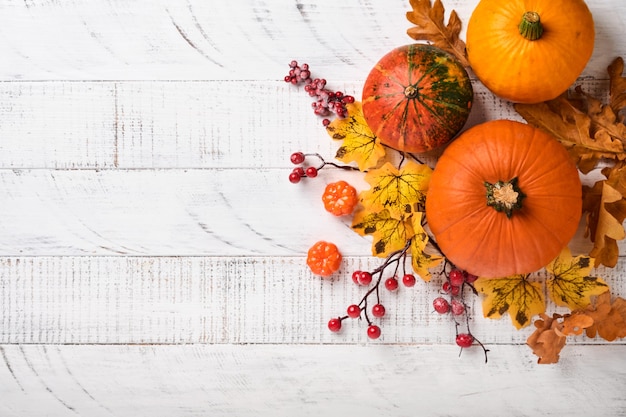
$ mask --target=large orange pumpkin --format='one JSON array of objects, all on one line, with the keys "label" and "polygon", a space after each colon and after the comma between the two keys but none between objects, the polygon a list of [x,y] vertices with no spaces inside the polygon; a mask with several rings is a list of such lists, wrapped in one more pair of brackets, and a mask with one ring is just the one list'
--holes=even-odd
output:
[{"label": "large orange pumpkin", "polygon": [[564,147],[548,134],[523,123],[506,120],[496,120],[477,125],[463,133],[444,151],[433,172],[426,200],[426,213],[428,224],[438,245],[449,260],[458,267],[478,276],[489,277],[502,277],[533,272],[543,267],[559,254],[577,231],[582,211],[582,188],[577,169]]},{"label": "large orange pumpkin", "polygon": [[468,74],[456,58],[437,47],[425,44],[412,44],[399,47],[384,55],[370,72],[364,84],[362,96],[363,115],[368,125],[382,143],[397,150],[409,152],[422,153],[439,147],[449,142],[463,127],[470,113],[473,97],[473,90]]},{"label": "large orange pumpkin", "polygon": [[466,45],[469,62],[476,76],[495,94],[512,102],[534,103],[553,99],[565,91],[574,83],[585,67],[593,51],[595,34],[592,14],[583,0],[481,0],[473,12],[468,23]]}]

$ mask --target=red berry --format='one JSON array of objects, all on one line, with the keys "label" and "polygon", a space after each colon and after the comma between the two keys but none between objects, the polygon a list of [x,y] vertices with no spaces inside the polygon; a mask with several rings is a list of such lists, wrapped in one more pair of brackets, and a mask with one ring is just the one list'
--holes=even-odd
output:
[{"label": "red berry", "polygon": [[405,274],[402,279],[403,284],[407,287],[413,287],[416,283],[416,279],[414,275],[412,274]]},{"label": "red berry", "polygon": [[452,313],[455,315],[461,315],[465,312],[465,308],[464,304],[456,300],[452,300],[451,305]]},{"label": "red berry", "polygon": [[361,273],[361,271],[357,270],[352,273],[352,279],[355,284],[359,285],[359,277]]},{"label": "red berry", "polygon": [[450,292],[452,296],[458,296],[460,292],[461,287],[457,286],[451,286]]},{"label": "red berry", "polygon": [[326,127],[331,123],[329,119],[326,118],[322,120],[322,123],[324,127]]},{"label": "red berry", "polygon": [[341,328],[341,319],[337,318],[332,318],[334,319],[330,319],[328,323],[328,327],[331,332],[338,332]]},{"label": "red berry", "polygon": [[305,155],[301,152],[296,152],[292,154],[291,153],[290,159],[292,163],[297,165],[303,163],[305,159]]},{"label": "red berry", "polygon": [[318,175],[318,171],[316,167],[308,167],[305,172],[307,177],[314,178]]},{"label": "red berry", "polygon": [[385,284],[386,289],[390,291],[394,291],[397,290],[398,286],[398,281],[395,277],[391,277],[386,280],[384,286]]},{"label": "red berry", "polygon": [[445,281],[442,285],[442,291],[447,294],[451,292],[452,288],[451,284],[447,281]]},{"label": "red berry", "polygon": [[360,311],[361,311],[359,306],[355,304],[351,305],[347,308],[347,313],[350,318],[358,318],[360,315]]},{"label": "red berry", "polygon": [[449,276],[450,285],[460,287],[464,283],[465,279],[463,272],[457,269],[454,269],[450,271]]},{"label": "red berry", "polygon": [[296,172],[291,172],[289,176],[289,180],[290,182],[295,184],[299,182],[300,182],[301,178],[302,178],[300,174]]},{"label": "red berry", "polygon": [[372,281],[372,274],[366,271],[362,271],[359,276],[358,278],[359,282],[359,284],[365,286],[369,285]]},{"label": "red berry", "polygon": [[433,300],[433,306],[436,312],[443,314],[448,313],[450,310],[450,305],[448,301],[444,298],[442,297],[438,297]]},{"label": "red berry", "polygon": [[377,304],[373,306],[372,311],[373,316],[377,317],[379,318],[384,316],[386,311],[384,306],[381,304]]},{"label": "red berry", "polygon": [[376,339],[380,337],[381,331],[379,327],[375,325],[369,325],[367,331],[368,337],[372,339]]},{"label": "red berry", "polygon": [[474,338],[471,334],[461,333],[456,336],[456,344],[462,348],[466,348],[470,347],[473,343],[474,342]]},{"label": "red berry", "polygon": [[466,282],[470,283],[474,283],[478,278],[478,276],[471,274],[467,273],[465,279]]}]

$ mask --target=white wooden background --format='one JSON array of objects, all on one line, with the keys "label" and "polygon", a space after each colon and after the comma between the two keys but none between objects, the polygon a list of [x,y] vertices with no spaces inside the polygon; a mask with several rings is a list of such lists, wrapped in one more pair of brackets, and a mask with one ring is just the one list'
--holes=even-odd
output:
[{"label": "white wooden background", "polygon": [[[347,174],[325,169],[317,179],[294,185],[287,182],[291,151],[319,152],[331,159],[336,147],[309,109],[310,97],[282,81],[291,59],[310,63],[314,75],[326,78],[330,86],[358,96],[371,66],[390,49],[408,42],[405,0],[0,0],[0,227],[0,416],[341,416],[447,416],[451,415],[514,416],[626,416],[626,346],[622,341],[609,344],[581,338],[566,345],[558,365],[540,366],[525,341],[532,329],[515,330],[506,317],[499,321],[483,320],[479,300],[473,299],[473,333],[491,349],[487,365],[479,348],[467,349],[459,358],[452,321],[433,312],[431,304],[439,285],[421,283],[392,295],[382,294],[388,312],[379,341],[368,341],[363,323],[345,322],[341,334],[330,334],[325,323],[363,295],[348,277],[355,268],[373,268],[381,262],[369,256],[370,242],[350,230],[347,222],[324,212],[319,197],[325,184]],[[606,88],[606,67],[615,56],[626,56],[626,7],[622,0],[587,0],[596,22],[596,49],[579,83],[592,93]],[[304,265],[306,249],[319,238],[333,240],[347,257],[337,280],[331,282],[312,277]],[[499,101],[476,82],[476,103],[468,126],[490,118],[517,118],[510,105]],[[626,263],[622,261],[615,269],[598,271],[612,286],[616,295],[626,296]],[[447,0],[446,10],[456,9],[465,23],[477,1]],[[362,186],[358,173],[349,177]]]}]

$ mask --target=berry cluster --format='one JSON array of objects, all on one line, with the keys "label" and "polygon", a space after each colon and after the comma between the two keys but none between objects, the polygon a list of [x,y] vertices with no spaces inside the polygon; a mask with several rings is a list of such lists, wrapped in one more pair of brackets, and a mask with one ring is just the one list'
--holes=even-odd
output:
[{"label": "berry cluster", "polygon": [[[357,167],[346,165],[340,165],[332,162],[328,162],[318,153],[305,153],[297,151],[291,154],[290,159],[293,164],[298,166],[293,169],[289,176],[289,181],[294,184],[299,182],[303,178],[315,178],[320,170],[327,166],[348,170],[358,170]],[[319,161],[317,165],[302,166],[306,161],[307,157],[312,157]]]},{"label": "berry cluster", "polygon": [[[402,282],[407,287],[411,287],[415,285],[416,279],[414,275],[407,272],[404,264],[410,245],[410,239],[403,249],[392,253],[386,258],[383,264],[371,272],[358,270],[353,272],[352,279],[355,284],[362,286],[370,286],[376,276],[374,284],[370,287],[362,298],[359,303],[349,305],[346,311],[346,315],[330,319],[328,323],[328,327],[331,332],[337,332],[341,330],[343,320],[350,318],[354,319],[359,318],[364,318],[367,324],[367,334],[369,338],[376,339],[380,337],[381,333],[380,327],[371,320],[370,316],[380,319],[384,317],[386,313],[386,309],[381,302],[380,289],[380,285],[383,281],[383,277],[387,277],[384,282],[385,288],[391,292],[395,291],[399,288],[398,273],[402,264],[403,272]],[[375,302],[369,310],[368,303],[371,296],[375,297]],[[388,267],[395,265],[393,273],[388,273]]]},{"label": "berry cluster", "polygon": [[[451,314],[456,326],[456,344],[463,349],[471,347],[475,342],[483,348],[485,355],[485,361],[487,361],[487,353],[488,351],[480,341],[474,337],[469,328],[469,320],[468,307],[464,300],[464,289],[467,287],[471,288],[472,292],[477,293],[472,284],[478,279],[475,275],[470,274],[452,266],[448,273],[445,265],[443,271],[446,279],[442,285],[442,295],[433,300],[433,307],[436,312],[440,314]],[[459,332],[459,328],[462,324],[457,320],[465,317],[466,332]]]},{"label": "berry cluster", "polygon": [[[338,118],[343,118],[347,116],[346,104],[353,103],[355,100],[353,96],[347,95],[340,91],[333,91],[326,88],[326,80],[318,78],[311,78],[311,73],[308,64],[299,65],[297,61],[293,60],[289,65],[290,69],[288,75],[283,79],[287,82],[295,85],[304,83],[304,90],[312,97],[316,99],[312,104],[315,115],[326,117],[335,114]],[[331,122],[325,118],[323,122],[325,126]]]}]

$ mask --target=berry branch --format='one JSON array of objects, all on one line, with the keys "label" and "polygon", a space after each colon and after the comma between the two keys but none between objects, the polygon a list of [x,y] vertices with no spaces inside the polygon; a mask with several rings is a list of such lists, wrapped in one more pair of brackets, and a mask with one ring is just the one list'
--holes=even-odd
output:
[{"label": "berry branch", "polygon": [[[326,87],[326,79],[315,78],[311,78],[311,73],[308,64],[299,65],[297,61],[293,60],[289,65],[290,69],[288,75],[284,76],[284,81],[295,85],[304,84],[304,91],[317,100],[312,103],[313,110],[316,115],[324,117],[334,114],[340,118],[345,118],[347,114],[346,104],[353,103],[355,100],[353,96],[347,95],[340,91],[332,91]],[[325,118],[322,125],[326,126],[330,123],[329,119]]]},{"label": "berry branch", "polygon": [[299,166],[293,169],[289,176],[289,181],[293,183],[298,183],[303,178],[314,178],[318,176],[319,171],[328,166],[345,170],[360,170],[356,167],[348,165],[342,165],[332,162],[327,161],[318,153],[310,153],[294,152],[290,157],[291,162],[296,165],[300,165],[304,163],[307,157],[313,157],[319,161],[318,166],[312,165],[305,168],[301,166]]},{"label": "berry branch", "polygon": [[[393,252],[388,255],[383,263],[372,271],[365,271],[357,270],[353,272],[352,277],[353,281],[358,285],[365,286],[370,285],[374,278],[377,277],[373,286],[371,286],[361,299],[358,304],[353,304],[347,307],[347,315],[333,318],[328,322],[328,327],[332,332],[336,332],[341,329],[342,321],[348,318],[361,318],[362,313],[368,326],[367,333],[369,338],[376,339],[381,335],[380,327],[373,322],[369,315],[368,308],[368,301],[371,295],[375,295],[376,304],[374,304],[371,310],[372,317],[381,318],[385,315],[386,311],[384,306],[381,302],[380,291],[380,285],[383,281],[383,277],[389,276],[384,282],[386,289],[390,291],[395,291],[398,287],[398,282],[397,275],[402,265],[403,273],[402,283],[407,287],[411,287],[415,285],[416,281],[415,276],[407,272],[405,262],[413,239],[409,239],[403,248]],[[384,273],[392,266],[394,266],[391,276]]]}]

